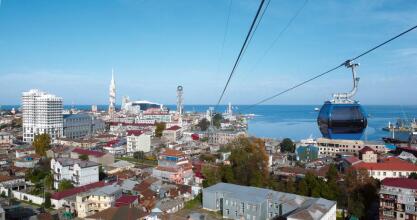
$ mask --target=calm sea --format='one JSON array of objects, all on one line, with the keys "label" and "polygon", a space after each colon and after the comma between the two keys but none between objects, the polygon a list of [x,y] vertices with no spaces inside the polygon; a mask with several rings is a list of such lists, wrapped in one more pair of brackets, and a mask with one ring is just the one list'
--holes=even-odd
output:
[{"label": "calm sea", "polygon": [[[262,105],[253,108],[243,113],[251,113],[257,115],[249,121],[249,134],[260,137],[283,138],[288,137],[297,140],[308,138],[309,136],[316,137],[321,136],[317,126],[316,120],[318,112],[313,110],[320,105]],[[363,138],[369,140],[381,140],[382,137],[390,135],[381,129],[390,122],[395,123],[398,118],[407,119],[417,118],[417,106],[388,106],[377,105],[373,106],[363,106],[369,116],[368,121],[368,127]],[[206,105],[186,105],[184,110],[189,111],[205,112],[210,106]],[[75,108],[80,109],[91,109],[91,105],[76,105]],[[246,106],[239,105],[232,108],[237,113],[241,109],[245,109]],[[227,106],[219,106],[218,111],[224,112]],[[106,105],[99,105],[98,108],[102,110],[108,109]],[[2,106],[2,109],[10,109],[17,106]],[[168,105],[168,108],[175,109],[175,105]],[[65,106],[65,108],[71,108],[71,106]]]}]

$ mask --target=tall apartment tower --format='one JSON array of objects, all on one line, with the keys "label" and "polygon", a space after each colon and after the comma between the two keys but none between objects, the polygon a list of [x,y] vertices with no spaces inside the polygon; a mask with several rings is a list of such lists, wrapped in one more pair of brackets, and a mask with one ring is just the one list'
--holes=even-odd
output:
[{"label": "tall apartment tower", "polygon": [[114,77],[114,72],[112,68],[112,77],[109,88],[109,107],[108,111],[109,115],[113,115],[113,113],[115,113],[116,94],[116,87]]},{"label": "tall apartment tower", "polygon": [[63,99],[54,95],[38,90],[34,89],[22,93],[22,110],[23,116],[22,120],[23,124],[23,141],[29,143],[33,142],[34,138],[37,134],[41,134],[45,133],[49,134],[52,140],[55,139],[63,134]]}]

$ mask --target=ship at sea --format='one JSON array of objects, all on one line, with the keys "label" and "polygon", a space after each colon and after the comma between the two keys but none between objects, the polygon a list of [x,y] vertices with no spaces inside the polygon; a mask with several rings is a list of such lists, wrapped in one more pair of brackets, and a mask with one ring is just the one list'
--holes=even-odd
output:
[{"label": "ship at sea", "polygon": [[382,138],[384,142],[389,143],[411,143],[416,142],[417,138],[417,124],[416,119],[409,121],[401,119],[398,119],[396,123],[394,124],[390,123],[389,121],[388,126],[383,128],[384,132],[385,131],[391,132],[389,137],[384,137]]}]

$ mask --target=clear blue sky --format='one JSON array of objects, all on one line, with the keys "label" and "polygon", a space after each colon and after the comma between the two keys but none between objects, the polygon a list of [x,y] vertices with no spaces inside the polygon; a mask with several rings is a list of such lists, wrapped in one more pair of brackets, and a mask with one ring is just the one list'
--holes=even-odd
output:
[{"label": "clear blue sky", "polygon": [[[111,69],[115,68],[118,104],[124,94],[134,99],[145,99],[168,104],[175,103],[175,90],[177,85],[184,85],[185,104],[210,104],[216,102],[246,34],[259,2],[258,0],[233,0],[229,26],[223,52],[221,48],[225,31],[229,0],[78,0],[64,1],[42,0],[0,0],[0,104],[19,104],[21,92],[33,88],[39,88],[63,97],[66,104],[107,104]],[[278,41],[263,60],[256,64],[259,59],[304,0],[271,0],[270,5],[224,97],[224,103],[250,104],[331,67],[408,28],[417,24],[417,1],[386,1],[380,0],[346,1],[310,1],[292,25]],[[417,104],[417,30],[359,60],[360,89],[356,98],[364,104]],[[267,104],[318,104],[329,98],[332,92],[350,90],[351,82],[348,70],[342,69],[304,87],[291,92],[272,101]]]}]

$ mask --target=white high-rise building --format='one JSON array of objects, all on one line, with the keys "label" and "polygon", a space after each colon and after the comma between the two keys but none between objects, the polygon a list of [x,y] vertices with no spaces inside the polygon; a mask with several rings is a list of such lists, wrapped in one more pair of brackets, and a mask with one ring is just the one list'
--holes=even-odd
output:
[{"label": "white high-rise building", "polygon": [[59,137],[63,134],[63,99],[54,95],[41,91],[34,89],[30,90],[30,91],[22,93],[22,102],[23,124],[23,141],[29,143],[33,142],[35,135],[45,133],[49,134],[52,140]]},{"label": "white high-rise building", "polygon": [[108,111],[111,116],[115,111],[116,95],[116,87],[114,77],[114,72],[112,68],[112,77],[109,88],[109,107]]}]

